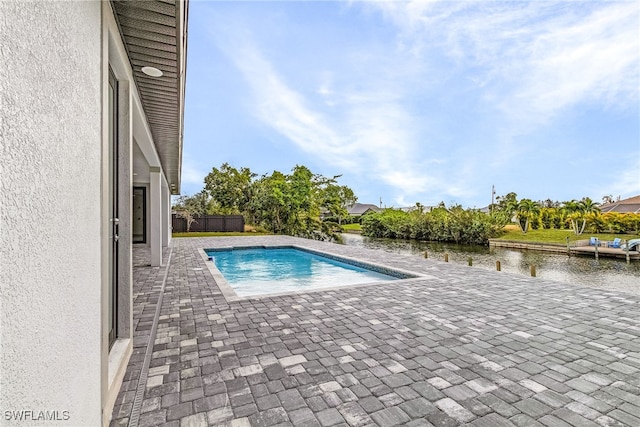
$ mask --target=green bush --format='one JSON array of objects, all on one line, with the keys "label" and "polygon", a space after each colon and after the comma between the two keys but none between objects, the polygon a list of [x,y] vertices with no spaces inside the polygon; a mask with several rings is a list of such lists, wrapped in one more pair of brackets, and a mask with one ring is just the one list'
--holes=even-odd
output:
[{"label": "green bush", "polygon": [[424,213],[417,211],[409,213],[398,210],[390,209],[364,216],[362,220],[362,233],[366,236],[382,238],[392,238],[411,239],[472,244],[487,244],[489,238],[497,237],[502,234],[502,229],[505,224],[503,219],[482,213],[476,210],[464,210],[459,205],[451,208],[439,207]]},{"label": "green bush", "polygon": [[637,233],[640,229],[640,214],[628,213],[609,212],[601,215],[602,220],[604,223],[604,228],[608,231],[615,233]]},{"label": "green bush", "polygon": [[592,232],[597,233],[604,233],[607,229],[607,225],[604,217],[598,213],[599,214],[587,214],[587,229]]},{"label": "green bush", "polygon": [[534,230],[536,230],[542,228],[542,223],[539,217],[535,217],[531,219],[529,224],[531,229]]},{"label": "green bush", "polygon": [[540,221],[543,229],[548,229],[552,228],[552,212],[550,208],[544,208],[541,210],[540,217]]}]

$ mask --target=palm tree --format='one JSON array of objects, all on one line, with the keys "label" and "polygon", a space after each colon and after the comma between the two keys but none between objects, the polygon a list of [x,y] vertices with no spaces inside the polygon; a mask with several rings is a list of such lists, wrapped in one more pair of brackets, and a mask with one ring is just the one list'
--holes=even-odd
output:
[{"label": "palm tree", "polygon": [[[600,204],[587,197],[586,197],[579,201],[574,200],[564,203],[564,209],[568,214],[567,218],[569,218],[571,222],[573,230],[576,235],[580,235],[583,233],[586,226],[587,218],[586,214],[594,214],[600,212],[599,208]],[[582,222],[580,226],[578,225],[580,221]]]},{"label": "palm tree", "polygon": [[584,197],[580,203],[581,210],[583,215],[582,220],[582,224],[580,234],[584,231],[586,225],[587,219],[587,215],[590,214],[597,215],[600,211],[600,203],[594,201],[588,197]]},{"label": "palm tree", "polygon": [[523,233],[526,233],[529,227],[530,220],[534,218],[540,211],[540,205],[536,202],[529,199],[523,199],[519,201],[515,200],[511,200],[508,204],[507,209],[511,215],[515,215],[517,219],[519,225]]},{"label": "palm tree", "polygon": [[580,207],[579,202],[575,200],[571,200],[563,203],[563,209],[567,214],[566,218],[571,221],[572,228],[575,234],[578,235],[580,234],[578,228],[577,222],[580,217]]},{"label": "palm tree", "polygon": [[533,201],[529,199],[522,199],[518,204],[516,214],[523,233],[525,233],[528,231],[529,225],[530,220],[540,213],[540,207],[538,203]]}]

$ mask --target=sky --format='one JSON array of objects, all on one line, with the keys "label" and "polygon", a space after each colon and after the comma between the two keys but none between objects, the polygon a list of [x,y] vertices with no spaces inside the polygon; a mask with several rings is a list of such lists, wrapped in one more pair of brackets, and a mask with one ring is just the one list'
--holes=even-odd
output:
[{"label": "sky", "polygon": [[493,185],[498,196],[514,191],[521,198],[564,201],[589,197],[598,202],[606,195],[629,197],[640,194],[640,4],[636,1],[471,1],[439,0],[371,2],[361,1],[190,1],[189,6],[188,47],[182,184],[182,194],[192,195],[202,190],[205,175],[225,162],[236,168],[246,167],[261,176],[277,170],[287,174],[297,165],[304,165],[313,172],[329,177],[341,174],[338,183],[353,188],[359,202],[392,207],[445,203],[480,208],[490,204]]}]

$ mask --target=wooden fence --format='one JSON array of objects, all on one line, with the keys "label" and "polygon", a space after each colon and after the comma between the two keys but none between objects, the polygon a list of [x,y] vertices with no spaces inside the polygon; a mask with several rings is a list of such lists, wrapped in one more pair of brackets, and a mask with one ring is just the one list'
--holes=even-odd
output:
[{"label": "wooden fence", "polygon": [[[191,225],[190,232],[243,232],[245,223],[243,215],[229,215],[225,216],[221,215],[205,215],[203,216],[194,216],[194,221]],[[185,232],[187,231],[187,223],[185,219],[173,213],[172,218],[172,230],[174,233]]]}]

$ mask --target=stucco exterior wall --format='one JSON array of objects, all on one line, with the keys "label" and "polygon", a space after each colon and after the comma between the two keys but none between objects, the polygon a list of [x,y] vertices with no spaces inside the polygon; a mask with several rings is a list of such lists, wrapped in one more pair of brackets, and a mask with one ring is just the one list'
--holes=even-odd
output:
[{"label": "stucco exterior wall", "polygon": [[0,425],[52,425],[51,421],[15,423],[5,411],[34,411],[23,416],[35,418],[39,411],[48,411],[68,420],[58,421],[56,425],[100,425],[101,421],[101,161],[101,2],[38,2],[0,1],[0,192],[0,293]]}]

